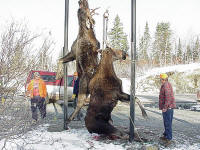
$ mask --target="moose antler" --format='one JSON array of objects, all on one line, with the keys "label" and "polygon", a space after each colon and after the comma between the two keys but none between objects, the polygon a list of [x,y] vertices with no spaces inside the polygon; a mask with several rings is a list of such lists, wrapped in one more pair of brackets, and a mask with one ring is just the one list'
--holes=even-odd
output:
[{"label": "moose antler", "polygon": [[91,16],[95,15],[99,15],[99,13],[94,12],[101,7],[98,7],[94,9],[90,9],[91,11],[90,12]]}]

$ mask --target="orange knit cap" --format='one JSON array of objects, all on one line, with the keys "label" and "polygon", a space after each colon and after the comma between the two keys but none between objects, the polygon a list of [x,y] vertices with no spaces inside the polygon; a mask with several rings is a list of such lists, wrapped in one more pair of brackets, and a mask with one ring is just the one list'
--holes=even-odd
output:
[{"label": "orange knit cap", "polygon": [[74,76],[78,76],[78,73],[76,72],[74,72]]}]

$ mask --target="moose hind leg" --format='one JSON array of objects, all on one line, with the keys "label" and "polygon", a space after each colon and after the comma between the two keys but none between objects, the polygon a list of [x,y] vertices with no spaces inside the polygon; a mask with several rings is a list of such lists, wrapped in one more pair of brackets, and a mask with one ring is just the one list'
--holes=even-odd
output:
[{"label": "moose hind leg", "polygon": [[71,115],[70,116],[67,122],[68,123],[72,121],[78,113],[80,110],[84,105],[86,98],[86,94],[79,94],[78,96],[78,100],[77,105],[75,109]]},{"label": "moose hind leg", "polygon": [[118,92],[117,95],[119,100],[123,102],[127,102],[130,101],[130,95],[123,92]]}]

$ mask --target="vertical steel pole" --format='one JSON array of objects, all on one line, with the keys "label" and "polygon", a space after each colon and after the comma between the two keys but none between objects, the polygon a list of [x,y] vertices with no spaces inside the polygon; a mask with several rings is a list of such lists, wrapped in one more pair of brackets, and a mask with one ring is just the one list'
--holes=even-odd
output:
[{"label": "vertical steel pole", "polygon": [[[64,64],[64,70],[63,68],[64,72],[64,129],[68,129],[68,126],[66,122],[67,122],[68,114],[68,101],[67,86],[68,82],[67,84],[67,74],[68,76],[67,68],[67,64]],[[63,56],[65,56],[68,52],[68,24],[69,8],[69,0],[65,0],[65,17],[64,32],[64,41]]]},{"label": "vertical steel pole", "polygon": [[105,41],[105,18],[103,13],[103,36],[102,49],[104,49]]},{"label": "vertical steel pole", "polygon": [[105,26],[105,44],[107,44],[107,39],[108,25],[108,20],[109,14],[107,9],[105,13],[105,15],[104,13],[106,23]]},{"label": "vertical steel pole", "polygon": [[129,139],[131,143],[134,139],[134,129],[135,113],[135,76],[136,78],[135,73],[136,75],[135,70],[136,54],[136,0],[131,0],[131,87],[130,104],[130,135]]},{"label": "vertical steel pole", "polygon": [[102,49],[104,49],[106,44],[107,44],[107,36],[108,24],[108,20],[109,14],[107,9],[106,11],[103,15],[103,36]]}]

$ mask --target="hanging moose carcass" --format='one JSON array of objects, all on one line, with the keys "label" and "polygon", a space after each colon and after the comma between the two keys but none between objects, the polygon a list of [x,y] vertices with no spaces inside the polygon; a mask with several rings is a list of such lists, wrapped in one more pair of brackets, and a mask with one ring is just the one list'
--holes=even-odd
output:
[{"label": "hanging moose carcass", "polygon": [[63,63],[67,63],[71,61],[76,60],[76,69],[78,73],[79,81],[79,90],[77,107],[68,119],[67,123],[69,123],[77,114],[83,106],[85,103],[89,94],[89,87],[88,89],[90,79],[91,79],[96,69],[98,64],[97,60],[97,53],[98,55],[97,49],[101,48],[100,47],[100,42],[96,39],[93,27],[94,27],[94,20],[91,16],[96,13],[94,13],[95,8],[92,12],[89,8],[88,1],[86,0],[79,0],[78,18],[79,26],[79,30],[78,35],[76,39],[73,43],[71,49],[71,50],[67,55],[60,59]]},{"label": "hanging moose carcass", "polygon": [[[116,76],[113,65],[113,61],[120,59],[126,59],[126,53],[123,51],[115,50],[111,48],[108,47],[104,50],[102,50],[101,59],[95,74],[94,76],[89,83],[90,99],[89,107],[88,107],[85,119],[85,124],[89,132],[92,133],[103,134],[109,136],[114,136],[120,138],[126,139],[128,138],[128,134],[114,127],[110,121],[111,119],[111,113],[113,109],[117,104],[118,100],[122,101],[123,102],[129,102],[130,100],[130,95],[127,94],[123,92],[122,87],[122,81]],[[146,115],[146,113],[139,101],[137,101],[143,113],[143,115]]]}]

